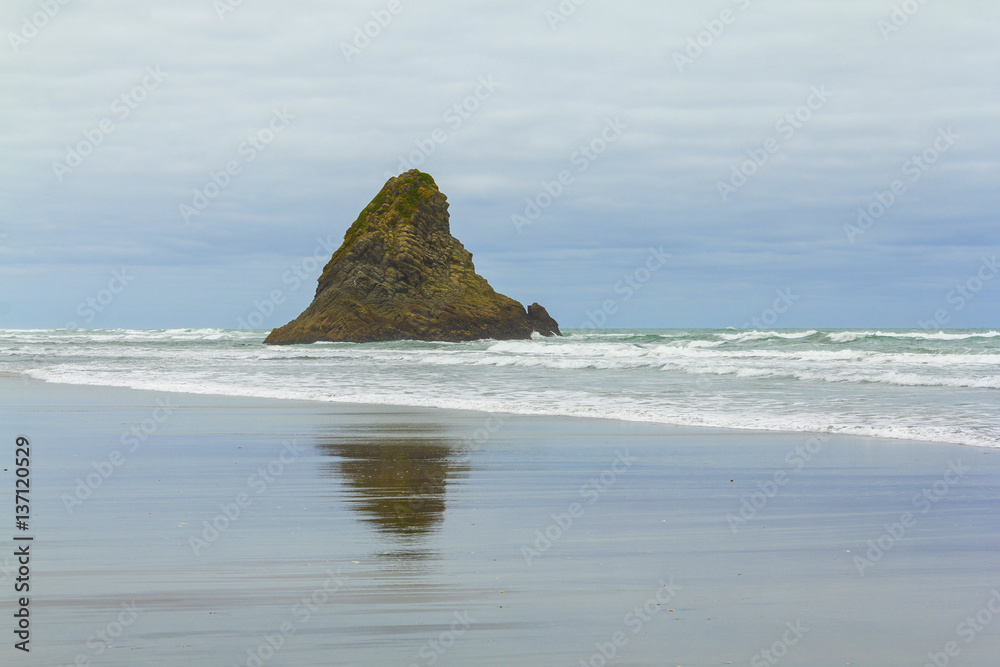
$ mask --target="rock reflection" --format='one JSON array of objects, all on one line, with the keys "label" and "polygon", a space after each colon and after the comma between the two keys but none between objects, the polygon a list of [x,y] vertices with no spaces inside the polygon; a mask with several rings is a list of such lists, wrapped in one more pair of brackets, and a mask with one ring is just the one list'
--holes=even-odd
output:
[{"label": "rock reflection", "polygon": [[457,460],[456,450],[442,438],[405,436],[388,437],[359,437],[339,439],[320,446],[321,451],[337,458],[328,466],[346,485],[348,492],[347,505],[380,532],[401,537],[418,537],[436,529],[443,521],[446,504],[447,485],[468,469]]}]

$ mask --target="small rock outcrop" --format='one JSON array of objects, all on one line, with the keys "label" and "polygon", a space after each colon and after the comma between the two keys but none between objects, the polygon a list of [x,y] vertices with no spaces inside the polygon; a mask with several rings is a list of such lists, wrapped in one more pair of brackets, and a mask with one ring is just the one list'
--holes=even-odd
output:
[{"label": "small rock outcrop", "polygon": [[561,336],[557,322],[551,317],[543,306],[536,302],[527,307],[528,316],[533,323],[534,330],[547,335],[556,335]]},{"label": "small rock outcrop", "polygon": [[536,302],[526,309],[521,303],[494,291],[487,281],[475,272],[471,253],[451,234],[447,200],[429,174],[413,170],[390,179],[347,231],[342,245],[333,255],[320,276],[314,301],[294,321],[272,331],[263,342],[270,344],[412,340],[460,342],[488,338],[504,340],[530,338],[534,331],[546,336],[561,335],[555,320]]}]

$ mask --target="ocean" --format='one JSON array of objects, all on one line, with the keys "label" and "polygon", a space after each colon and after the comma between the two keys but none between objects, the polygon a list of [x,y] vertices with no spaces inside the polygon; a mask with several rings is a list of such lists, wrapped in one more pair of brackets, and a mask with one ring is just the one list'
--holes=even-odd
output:
[{"label": "ocean", "polygon": [[207,329],[133,330],[62,330],[0,330],[0,372],[22,374],[49,382],[126,387],[148,390],[322,401],[466,409],[497,413],[591,417],[690,426],[843,434],[991,447],[1000,445],[1000,332],[992,330],[779,330],[612,330],[568,331],[563,338],[459,343],[400,342],[367,344],[323,343],[301,346],[264,346],[266,331]]}]

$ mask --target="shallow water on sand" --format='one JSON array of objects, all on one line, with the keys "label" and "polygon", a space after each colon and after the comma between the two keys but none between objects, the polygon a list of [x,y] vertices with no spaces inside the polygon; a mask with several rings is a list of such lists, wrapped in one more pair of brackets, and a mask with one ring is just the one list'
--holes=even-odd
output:
[{"label": "shallow water on sand", "polygon": [[[985,625],[970,644],[956,633],[957,625],[986,606],[1000,581],[1000,452],[988,449],[800,434],[713,430],[606,421],[171,394],[1,380],[5,435],[26,434],[33,445],[32,654],[14,656],[8,639],[0,649],[3,664],[198,665],[600,665],[605,653],[620,665],[746,665],[767,650],[784,651],[783,665],[921,665],[950,641],[960,642],[962,665],[993,665],[1000,650],[1000,622]],[[914,522],[867,566],[857,562],[907,512]],[[91,482],[114,449],[125,461],[97,484]],[[933,490],[955,462],[964,471],[938,498]],[[926,513],[914,499],[926,488],[933,494]]]}]

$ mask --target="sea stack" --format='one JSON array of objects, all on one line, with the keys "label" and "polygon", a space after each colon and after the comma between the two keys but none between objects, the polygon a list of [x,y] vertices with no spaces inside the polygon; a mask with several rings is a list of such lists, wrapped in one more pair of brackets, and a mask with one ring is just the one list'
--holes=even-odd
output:
[{"label": "sea stack", "polygon": [[475,272],[471,253],[451,234],[447,200],[430,175],[413,169],[389,180],[348,229],[343,243],[323,269],[313,302],[293,321],[272,331],[263,342],[270,344],[295,344],[321,341],[362,343],[367,342],[409,340],[460,342],[481,339],[529,339],[534,331],[546,336],[561,335],[555,320],[537,302],[526,309],[521,303],[494,291],[487,281]]}]

